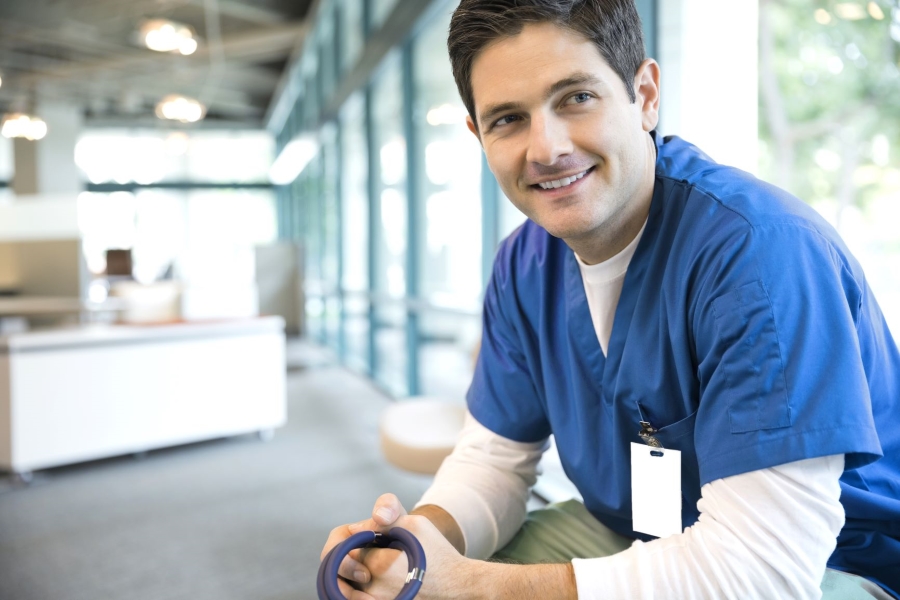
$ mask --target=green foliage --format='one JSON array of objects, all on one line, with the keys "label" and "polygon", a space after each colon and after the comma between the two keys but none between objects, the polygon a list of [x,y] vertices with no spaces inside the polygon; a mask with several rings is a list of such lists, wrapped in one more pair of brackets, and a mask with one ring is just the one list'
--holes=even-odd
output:
[{"label": "green foliage", "polygon": [[[900,198],[900,80],[900,0],[841,2],[834,0],[763,0],[760,4],[761,44],[771,43],[771,60],[766,60],[766,48],[761,47],[760,80],[760,130],[762,175],[810,202],[835,201],[840,205],[856,204],[862,206],[873,198],[895,193]],[[774,76],[780,93],[780,104],[765,93],[765,78]],[[854,9],[862,18],[845,18]],[[779,129],[778,118],[787,123]],[[785,170],[785,160],[793,167]],[[771,33],[767,40],[765,28]],[[889,151],[885,152],[885,137]]]}]

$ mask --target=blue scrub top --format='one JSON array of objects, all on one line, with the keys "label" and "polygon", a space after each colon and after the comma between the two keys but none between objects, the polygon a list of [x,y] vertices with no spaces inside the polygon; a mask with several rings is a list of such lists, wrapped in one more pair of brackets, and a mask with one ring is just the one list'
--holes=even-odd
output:
[{"label": "blue scrub top", "polygon": [[700,150],[676,137],[662,139],[653,134],[657,147],[656,179],[647,225],[625,277],[606,358],[593,328],[577,260],[568,245],[529,220],[501,244],[484,300],[482,348],[467,399],[474,418],[491,430],[512,440],[534,442],[554,433],[562,464],[594,517],[623,535],[646,540],[654,539],[631,529],[630,442],[641,442],[639,421],[650,421],[663,447],[682,451],[683,526],[695,523],[701,486],[713,480],[808,458],[845,453],[841,500],[847,519],[828,566],[865,576],[900,595],[900,355],[860,266],[833,228],[804,203],[744,172],[716,164]]}]

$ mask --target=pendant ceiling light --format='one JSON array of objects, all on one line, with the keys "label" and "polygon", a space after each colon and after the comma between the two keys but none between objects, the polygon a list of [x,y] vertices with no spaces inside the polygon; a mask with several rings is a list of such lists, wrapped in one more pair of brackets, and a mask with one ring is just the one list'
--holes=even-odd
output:
[{"label": "pendant ceiling light", "polygon": [[191,55],[197,50],[198,44],[195,33],[189,26],[165,19],[154,19],[146,21],[141,25],[139,33],[141,42],[152,50],[160,52],[178,52],[183,55]]},{"label": "pendant ceiling light", "polygon": [[197,100],[176,94],[164,97],[156,106],[156,114],[159,118],[178,121],[186,123],[192,123],[201,120],[205,115],[206,111],[206,107]]},{"label": "pendant ceiling light", "polygon": [[46,136],[48,129],[46,123],[41,119],[37,117],[22,113],[11,113],[4,116],[0,128],[0,134],[7,138],[22,138],[30,140],[40,140]]}]

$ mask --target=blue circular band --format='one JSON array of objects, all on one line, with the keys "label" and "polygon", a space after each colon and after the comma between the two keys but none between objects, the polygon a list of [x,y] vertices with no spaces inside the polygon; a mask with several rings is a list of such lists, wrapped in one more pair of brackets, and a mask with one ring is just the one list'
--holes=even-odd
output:
[{"label": "blue circular band", "polygon": [[426,562],[424,550],[413,534],[403,528],[393,528],[388,533],[378,534],[372,531],[363,531],[355,534],[338,544],[326,555],[319,568],[317,582],[317,591],[319,600],[347,600],[338,587],[338,569],[344,557],[351,551],[358,548],[390,548],[403,551],[407,557],[409,568],[407,579],[396,600],[412,600],[418,592],[425,574]]}]

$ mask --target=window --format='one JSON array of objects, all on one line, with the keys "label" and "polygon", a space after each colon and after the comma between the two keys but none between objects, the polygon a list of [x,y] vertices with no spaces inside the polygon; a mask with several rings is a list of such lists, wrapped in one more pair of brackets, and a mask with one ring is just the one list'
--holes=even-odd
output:
[{"label": "window", "polygon": [[375,377],[395,395],[405,395],[407,388],[406,370],[408,355],[406,340],[406,312],[402,302],[390,302],[390,299],[402,300],[406,293],[407,230],[407,198],[406,194],[407,170],[406,140],[403,133],[402,72],[399,57],[396,52],[387,58],[383,69],[375,76],[371,91],[372,113],[371,133],[376,154],[372,161],[378,165],[372,183],[377,209],[371,217],[376,220],[375,261],[375,294],[386,302],[376,307],[375,331],[376,359]]},{"label": "window", "polygon": [[[148,283],[167,278],[179,279],[196,297],[213,298],[220,307],[255,306],[255,246],[276,240],[276,223],[274,197],[270,190],[181,191],[146,189],[135,192],[81,193],[77,203],[78,219],[86,265],[93,279],[88,293],[95,301],[104,299],[109,283],[106,277],[106,250],[124,249],[132,251],[134,277],[139,282]],[[211,305],[199,312],[217,311],[219,307]]]},{"label": "window", "polygon": [[339,279],[339,260],[340,256],[338,188],[339,184],[337,136],[337,125],[329,122],[320,132],[321,148],[321,165],[320,186],[317,200],[320,208],[321,246],[321,261],[322,291],[324,298],[324,316],[325,342],[334,350],[339,351],[341,343],[339,337],[340,322]]},{"label": "window", "polygon": [[370,29],[373,31],[380,29],[396,5],[398,0],[368,0],[370,3],[371,18]]},{"label": "window", "polygon": [[323,343],[325,342],[325,283],[323,269],[323,240],[324,232],[322,216],[321,187],[322,153],[320,153],[310,162],[298,178],[301,182],[299,199],[299,210],[302,215],[302,246],[305,256],[304,288],[306,293],[307,331],[311,338]]},{"label": "window", "polygon": [[800,1],[760,3],[760,176],[804,199],[837,228],[866,271],[868,280],[895,336],[900,334],[900,244],[900,108],[900,5],[884,0],[830,4]]},{"label": "window", "polygon": [[268,183],[268,170],[274,158],[274,139],[265,131],[227,131],[163,132],[155,130],[108,129],[104,130],[89,130],[79,137],[75,150],[75,161],[90,183],[130,183],[149,184],[161,182]]},{"label": "window", "polygon": [[341,165],[343,269],[342,277],[345,343],[345,358],[350,366],[361,371],[368,371],[369,304],[368,299],[369,277],[369,207],[367,189],[368,179],[364,101],[362,94],[358,93],[349,98],[340,113],[342,161]]},{"label": "window", "polygon": [[359,0],[343,0],[338,7],[340,19],[340,68],[342,73],[349,72],[359,60],[365,38],[363,18],[363,2]]},{"label": "window", "polygon": [[317,33],[318,49],[318,64],[317,73],[319,80],[319,92],[322,105],[326,105],[335,87],[337,75],[337,59],[335,55],[336,47],[334,35],[334,10],[325,10],[322,14]]},{"label": "window", "polygon": [[374,189],[376,193],[378,213],[372,216],[377,219],[379,233],[376,245],[376,290],[393,298],[402,298],[406,291],[406,255],[407,251],[406,142],[403,132],[402,115],[402,89],[400,61],[398,55],[392,55],[383,73],[377,77],[372,89],[373,122],[371,126],[378,169],[375,174]]},{"label": "window", "polygon": [[459,97],[451,71],[446,49],[447,32],[452,11],[448,9],[425,28],[414,42],[415,121],[418,164],[422,167],[417,175],[417,194],[421,219],[419,225],[421,245],[417,250],[419,257],[419,292],[422,298],[434,304],[453,306],[477,311],[482,290],[481,262],[481,150],[478,141],[465,126],[466,110]]},{"label": "window", "polygon": [[447,32],[453,7],[448,7],[429,22],[413,42],[413,68],[415,105],[413,110],[416,147],[416,200],[418,204],[418,294],[431,309],[422,310],[418,319],[419,335],[418,356],[421,394],[463,400],[472,376],[472,353],[480,334],[480,300],[482,293],[481,259],[482,255],[481,147],[465,125],[466,110],[459,97],[446,51]]}]

